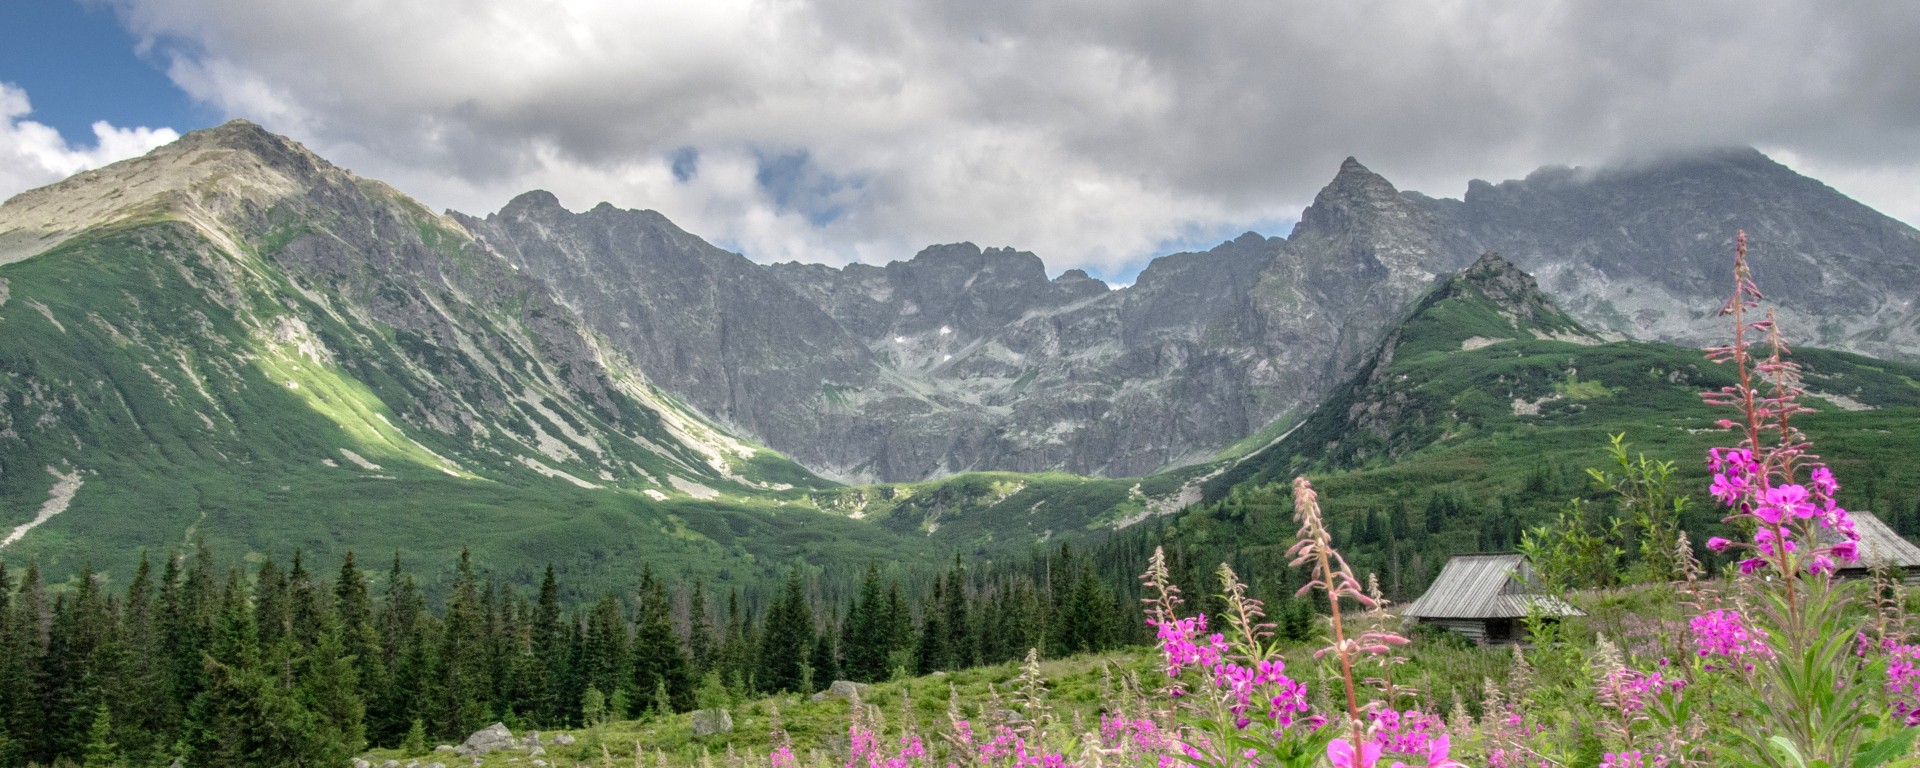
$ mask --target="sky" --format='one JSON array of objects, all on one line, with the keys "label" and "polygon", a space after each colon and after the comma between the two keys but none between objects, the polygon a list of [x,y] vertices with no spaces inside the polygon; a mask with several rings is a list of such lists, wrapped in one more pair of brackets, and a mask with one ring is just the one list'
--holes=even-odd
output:
[{"label": "sky", "polygon": [[964,241],[1036,251],[1055,274],[1073,267],[1124,283],[1155,255],[1209,247],[1245,231],[1282,236],[1350,154],[1403,188],[1457,198],[1471,179],[1515,179],[1542,165],[1597,165],[1708,147],[1750,145],[1900,220],[1920,218],[1920,4],[1757,0],[1540,0],[1522,3],[1250,0],[899,0],[704,0],[698,3],[609,0],[12,0],[0,5],[0,199],[235,117],[255,121],[364,176],[385,180],[431,206],[485,215],[527,189],[548,189],[575,211],[601,203],[658,210],[689,231],[762,262],[887,263],[934,243]]}]

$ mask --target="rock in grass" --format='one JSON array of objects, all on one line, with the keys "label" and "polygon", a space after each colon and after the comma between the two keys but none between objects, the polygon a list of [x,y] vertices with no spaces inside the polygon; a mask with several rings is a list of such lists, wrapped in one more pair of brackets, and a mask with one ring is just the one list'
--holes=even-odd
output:
[{"label": "rock in grass", "polygon": [[704,736],[720,733],[730,732],[733,728],[733,722],[729,712],[723,708],[697,710],[692,713],[691,721],[693,734],[697,736]]},{"label": "rock in grass", "polygon": [[462,745],[453,750],[459,755],[469,757],[481,756],[497,750],[506,749],[513,747],[513,736],[503,723],[496,723],[472,734]]}]

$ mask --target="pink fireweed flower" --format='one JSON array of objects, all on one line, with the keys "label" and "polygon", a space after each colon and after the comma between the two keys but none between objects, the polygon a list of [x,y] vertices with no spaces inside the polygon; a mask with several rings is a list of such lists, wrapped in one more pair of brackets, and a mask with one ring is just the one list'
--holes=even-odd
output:
[{"label": "pink fireweed flower", "polygon": [[1669,758],[1651,753],[1645,753],[1639,750],[1605,753],[1600,764],[1600,768],[1664,768],[1669,762]]},{"label": "pink fireweed flower", "polygon": [[[1695,617],[1689,623],[1697,655],[1704,659],[1723,659],[1736,663],[1749,670],[1753,668],[1750,658],[1772,659],[1773,653],[1756,630],[1750,629],[1739,612],[1728,610],[1714,610]],[[1718,668],[1711,663],[1708,668]]]},{"label": "pink fireweed flower", "polygon": [[[1765,503],[1761,509],[1771,508],[1777,511],[1776,515],[1793,517],[1800,519],[1808,519],[1814,516],[1816,508],[1809,500],[1809,494],[1805,486],[1790,484],[1768,488],[1765,493]],[[1756,510],[1757,515],[1761,510]]]},{"label": "pink fireweed flower", "polygon": [[1345,739],[1334,739],[1328,744],[1327,753],[1329,761],[1334,768],[1374,768],[1382,753],[1382,747],[1370,741],[1363,741],[1357,755],[1354,746]]},{"label": "pink fireweed flower", "polygon": [[1826,467],[1821,466],[1813,468],[1810,473],[1811,481],[1816,492],[1822,497],[1831,498],[1837,494],[1839,486],[1830,470]]},{"label": "pink fireweed flower", "polygon": [[1889,661],[1885,691],[1893,696],[1892,706],[1894,713],[1907,727],[1920,726],[1920,645],[1889,645]]},{"label": "pink fireweed flower", "polygon": [[1717,536],[1708,538],[1705,546],[1712,551],[1719,552],[1727,550],[1732,542],[1726,538]]}]

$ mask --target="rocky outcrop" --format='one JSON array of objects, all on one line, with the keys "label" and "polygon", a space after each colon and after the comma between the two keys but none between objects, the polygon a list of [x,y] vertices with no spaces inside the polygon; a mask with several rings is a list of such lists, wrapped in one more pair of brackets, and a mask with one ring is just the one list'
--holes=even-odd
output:
[{"label": "rocky outcrop", "polygon": [[1751,149],[1729,149],[1599,169],[1544,168],[1523,179],[1494,184],[1475,180],[1461,201],[1413,198],[1434,215],[1442,231],[1456,233],[1455,258],[1494,249],[1534,275],[1559,304],[1587,325],[1637,338],[1696,345],[1717,341],[1723,329],[1714,312],[1731,290],[1731,257],[1736,230],[1748,231],[1752,269],[1789,333],[1803,343],[1907,360],[1920,359],[1920,305],[1915,304],[1913,287],[1920,284],[1920,233]]},{"label": "rocky outcrop", "polygon": [[732,732],[734,724],[729,712],[723,708],[695,710],[690,717],[690,725],[693,735],[699,737]]},{"label": "rocky outcrop", "polygon": [[480,757],[495,751],[515,748],[515,743],[512,733],[503,723],[495,723],[470,735],[462,744],[454,748],[454,752],[463,757]]}]

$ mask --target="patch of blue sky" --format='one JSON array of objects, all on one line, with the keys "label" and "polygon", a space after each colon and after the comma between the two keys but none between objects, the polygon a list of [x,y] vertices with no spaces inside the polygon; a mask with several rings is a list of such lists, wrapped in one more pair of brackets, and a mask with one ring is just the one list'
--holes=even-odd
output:
[{"label": "patch of blue sky", "polygon": [[220,115],[188,98],[164,73],[165,63],[158,53],[136,54],[137,40],[125,31],[109,9],[84,6],[71,0],[7,0],[0,4],[0,80],[26,91],[34,111],[25,118],[54,128],[70,143],[92,145],[92,123],[103,120],[119,127],[170,127],[183,132],[219,123]]},{"label": "patch of blue sky", "polygon": [[866,180],[858,177],[846,177],[825,172],[813,162],[807,150],[778,154],[757,154],[756,183],[764,190],[778,210],[800,213],[812,226],[819,227],[832,223],[846,212],[849,201],[861,193]]}]

